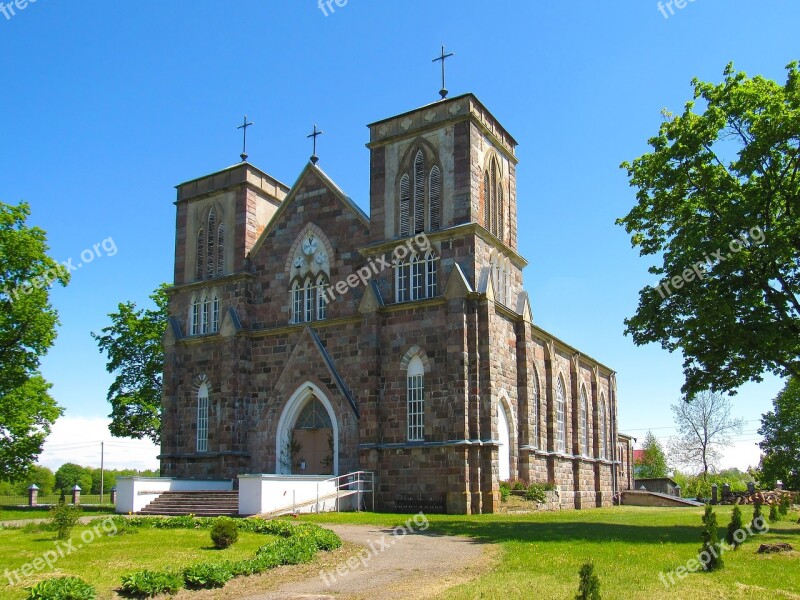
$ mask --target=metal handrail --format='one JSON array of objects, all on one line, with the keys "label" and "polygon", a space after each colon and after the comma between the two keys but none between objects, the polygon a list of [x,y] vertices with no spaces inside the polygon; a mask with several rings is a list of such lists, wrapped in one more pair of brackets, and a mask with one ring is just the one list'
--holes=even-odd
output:
[{"label": "metal handrail", "polygon": [[[320,498],[320,486],[329,483],[334,482],[336,489],[336,512],[339,512],[339,503],[341,496],[340,492],[344,489],[348,492],[346,495],[350,495],[353,493],[370,493],[372,501],[372,510],[374,513],[375,499],[375,476],[374,472],[368,471],[357,471],[350,473],[330,478],[317,484],[317,492],[316,511],[319,515],[320,508],[319,504]],[[361,498],[357,498],[357,511],[360,512],[361,506]],[[354,491],[349,487],[354,485],[359,486]],[[346,482],[341,482],[346,479]]]}]

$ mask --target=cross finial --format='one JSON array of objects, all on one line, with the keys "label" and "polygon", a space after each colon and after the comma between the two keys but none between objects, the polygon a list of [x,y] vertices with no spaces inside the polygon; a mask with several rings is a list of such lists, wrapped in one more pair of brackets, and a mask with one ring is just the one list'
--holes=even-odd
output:
[{"label": "cross finial", "polygon": [[317,137],[325,133],[317,129],[317,125],[314,124],[313,132],[306,137],[309,138],[313,138],[313,153],[310,159],[312,164],[316,165],[318,163],[319,159],[317,155]]},{"label": "cross finial", "polygon": [[440,90],[440,94],[443,100],[446,99],[449,92],[446,88],[445,69],[445,63],[448,58],[455,56],[455,53],[446,53],[444,44],[441,50],[441,56],[434,59],[433,58],[433,62],[441,62],[442,76],[442,89]]},{"label": "cross finial", "polygon": [[241,156],[242,162],[246,162],[248,155],[246,151],[246,136],[247,128],[255,124],[247,121],[247,115],[244,116],[243,124],[236,128],[243,130],[243,150]]}]

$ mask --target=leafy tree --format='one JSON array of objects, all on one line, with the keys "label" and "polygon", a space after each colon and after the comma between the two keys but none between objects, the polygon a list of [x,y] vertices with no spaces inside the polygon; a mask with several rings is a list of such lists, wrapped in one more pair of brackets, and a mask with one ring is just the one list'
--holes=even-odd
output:
[{"label": "leafy tree", "polygon": [[708,389],[715,391],[734,390],[749,380],[760,381],[763,372],[800,376],[800,263],[797,259],[800,245],[800,88],[798,62],[789,63],[785,86],[759,76],[751,78],[728,65],[720,85],[693,79],[694,97],[679,116],[666,112],[658,134],[649,140],[652,151],[623,164],[639,203],[617,223],[625,227],[640,255],[658,257],[663,264],[650,266],[649,272],[660,277],[664,285],[641,289],[636,314],[625,321],[626,331],[638,346],[656,341],[671,352],[679,349],[684,357],[685,395],[691,396]]},{"label": "leafy tree", "polygon": [[702,544],[700,551],[700,561],[705,571],[712,571],[724,567],[724,562],[719,547],[719,539],[717,518],[711,506],[706,506],[704,516],[702,517],[703,527],[701,534]]},{"label": "leafy tree", "polygon": [[138,309],[134,302],[119,304],[118,312],[110,314],[112,324],[102,330],[100,334],[92,334],[102,352],[108,356],[107,371],[117,376],[109,389],[107,398],[112,407],[110,430],[113,436],[138,439],[149,438],[155,443],[160,443],[162,384],[164,362],[162,340],[168,322],[168,286],[164,283],[150,297],[155,304],[155,309]]},{"label": "leafy tree", "polygon": [[662,448],[656,437],[649,430],[643,442],[643,450],[641,458],[635,462],[636,477],[641,479],[652,478],[660,478],[667,477],[669,473],[666,457]]},{"label": "leafy tree", "polygon": [[70,494],[72,489],[77,483],[84,494],[90,493],[92,489],[92,475],[90,470],[74,463],[64,463],[55,473],[55,489],[66,495]]},{"label": "leafy tree", "polygon": [[759,445],[764,453],[761,464],[761,475],[759,482],[773,489],[778,480],[782,481],[787,489],[800,490],[800,379],[792,377],[773,401],[773,410],[763,415],[759,433],[763,438]]},{"label": "leafy tree", "polygon": [[740,430],[745,421],[733,417],[730,399],[723,395],[711,392],[703,392],[693,397],[687,402],[680,402],[672,406],[679,436],[671,444],[670,448],[675,460],[681,464],[699,467],[704,478],[708,477],[710,469],[720,456],[720,449],[733,443],[730,435]]},{"label": "leafy tree", "polygon": [[5,478],[15,480],[24,477],[40,453],[51,426],[63,412],[49,394],[50,386],[39,374],[40,360],[56,340],[57,313],[50,303],[49,288],[54,282],[65,286],[69,280],[69,275],[65,268],[47,255],[46,233],[39,228],[26,225],[31,210],[25,202],[16,207],[0,203],[0,470]]}]

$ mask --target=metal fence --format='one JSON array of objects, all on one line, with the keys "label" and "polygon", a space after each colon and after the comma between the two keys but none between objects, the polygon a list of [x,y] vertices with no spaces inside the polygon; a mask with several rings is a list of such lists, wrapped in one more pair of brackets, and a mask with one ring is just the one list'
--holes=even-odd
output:
[{"label": "metal fence", "polygon": [[[29,506],[29,501],[28,494],[24,495],[0,495],[0,506],[10,507],[17,506]],[[80,494],[80,505],[111,505],[111,498],[109,492],[101,497],[99,494],[92,495],[88,494]],[[47,495],[39,494],[37,500],[37,505],[49,505],[58,504],[61,494],[51,494]],[[69,504],[72,500],[71,494],[64,494],[65,501]]]}]

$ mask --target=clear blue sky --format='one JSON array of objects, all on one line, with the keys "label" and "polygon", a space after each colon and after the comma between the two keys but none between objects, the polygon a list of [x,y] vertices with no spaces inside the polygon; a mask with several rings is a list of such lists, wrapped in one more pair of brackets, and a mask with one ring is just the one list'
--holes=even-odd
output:
[{"label": "clear blue sky", "polygon": [[[32,222],[47,230],[53,257],[65,261],[111,236],[119,253],[100,257],[73,274],[71,285],[52,294],[62,321],[58,341],[42,367],[69,419],[103,417],[110,411],[104,397],[110,380],[90,334],[107,324],[107,315],[121,300],[145,301],[151,290],[172,276],[174,237],[174,184],[237,163],[242,143],[236,128],[245,113],[257,123],[249,132],[250,162],[291,185],[311,155],[307,134],[315,122],[326,132],[320,140],[321,165],[360,206],[368,211],[367,123],[437,100],[439,68],[431,62],[443,42],[458,55],[447,64],[450,93],[474,92],[519,141],[518,190],[521,252],[531,263],[524,273],[537,324],[619,371],[620,428],[640,436],[649,428],[666,437],[673,422],[668,406],[679,398],[682,360],[655,347],[637,348],[623,334],[623,319],[635,310],[638,289],[653,282],[622,229],[613,224],[634,205],[634,194],[618,164],[646,152],[646,140],[658,129],[662,107],[678,111],[689,98],[691,77],[718,81],[728,60],[744,71],[784,81],[784,65],[800,56],[797,33],[800,11],[797,1],[729,2],[697,0],[665,19],[653,1],[601,2],[350,1],[326,17],[313,0],[124,2],[38,0],[8,19],[0,14],[0,198],[10,204],[26,199],[33,208]],[[762,384],[746,386],[735,402],[736,413],[755,422],[782,384],[771,377]],[[756,421],[739,440],[752,448]]]}]

